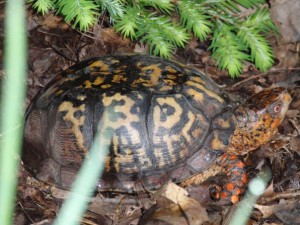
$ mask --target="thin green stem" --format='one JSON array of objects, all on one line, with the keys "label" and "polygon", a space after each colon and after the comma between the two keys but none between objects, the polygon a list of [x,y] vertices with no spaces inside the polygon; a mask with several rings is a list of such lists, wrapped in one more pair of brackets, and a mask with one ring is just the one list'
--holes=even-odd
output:
[{"label": "thin green stem", "polygon": [[1,126],[0,133],[0,225],[7,225],[12,224],[12,218],[14,210],[16,192],[17,178],[19,163],[22,133],[23,129],[23,117],[25,94],[25,88],[26,55],[26,50],[25,9],[23,1],[15,0],[10,0],[6,2],[5,39],[5,56],[4,60],[5,78],[3,84],[3,90],[1,98],[2,103],[1,108],[0,122]]}]

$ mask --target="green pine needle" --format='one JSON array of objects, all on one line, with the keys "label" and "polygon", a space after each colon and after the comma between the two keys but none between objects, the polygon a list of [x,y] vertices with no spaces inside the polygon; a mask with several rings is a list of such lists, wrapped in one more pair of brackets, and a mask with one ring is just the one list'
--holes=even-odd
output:
[{"label": "green pine needle", "polygon": [[[140,41],[144,42],[149,45],[151,53],[166,58],[170,58],[173,51],[178,47],[184,47],[190,38],[190,32],[201,41],[211,39],[212,41],[210,48],[213,51],[212,56],[215,60],[219,68],[228,70],[229,74],[233,77],[235,77],[242,72],[242,67],[245,60],[255,63],[256,67],[264,71],[271,67],[274,62],[274,58],[270,44],[266,41],[266,36],[271,33],[278,33],[276,26],[271,20],[268,8],[261,8],[266,0],[182,0],[178,1],[170,0],[134,0],[136,1],[121,0],[26,0],[30,3],[40,12],[45,13],[50,9],[55,9],[64,16],[66,21],[79,26],[80,30],[86,30],[97,22],[96,18],[101,14],[107,12],[116,31],[133,40],[140,38]],[[255,12],[245,18],[240,15],[241,7],[255,9]],[[180,24],[174,21],[179,17]]]},{"label": "green pine needle", "polygon": [[113,21],[118,17],[122,17],[124,14],[125,8],[124,6],[120,0],[97,0],[97,2],[100,6],[102,13],[106,12],[107,10],[110,16],[110,20]]},{"label": "green pine needle", "polygon": [[272,22],[269,11],[265,8],[261,9],[259,9],[255,12],[254,13],[249,15],[245,21],[243,22],[243,26],[245,26],[249,28],[254,28],[258,30],[260,32],[267,33],[271,32],[275,33],[279,33],[277,28],[275,24]]},{"label": "green pine needle", "polygon": [[237,3],[244,7],[248,9],[249,8],[259,7],[258,6],[261,1],[253,0],[236,0]]},{"label": "green pine needle", "polygon": [[226,8],[232,12],[237,14],[238,13],[241,11],[237,4],[233,3],[235,2],[229,1],[221,1],[220,3]]},{"label": "green pine needle", "polygon": [[228,70],[229,74],[232,78],[236,77],[242,73],[243,60],[249,60],[249,55],[245,54],[246,47],[239,38],[234,31],[234,28],[223,24],[223,27],[218,27],[215,31],[214,37],[212,43],[210,47],[213,51],[213,53],[211,57],[215,59],[217,65],[220,69],[224,69]]},{"label": "green pine needle", "polygon": [[163,58],[171,58],[171,52],[176,48],[172,44],[161,37],[154,38],[150,35],[146,35],[140,40],[146,42],[149,46],[150,52],[155,55],[158,55]]},{"label": "green pine needle", "polygon": [[200,8],[199,5],[195,4],[195,3],[188,0],[183,0],[178,3],[178,10],[181,17],[180,16],[180,21],[182,25],[186,27],[189,31],[193,31],[194,35],[202,41],[206,40],[208,35],[212,32],[211,28],[213,25],[210,21],[208,16],[204,13],[206,9],[207,8]]},{"label": "green pine needle", "polygon": [[140,26],[141,20],[141,18],[140,9],[136,7],[127,7],[125,10],[125,14],[121,17],[116,20],[114,26],[114,27],[118,33],[119,32],[125,37],[130,37],[131,40],[133,40],[137,38],[137,31]]},{"label": "green pine needle", "polygon": [[242,27],[238,33],[238,36],[241,37],[248,47],[249,46],[251,53],[251,59],[255,64],[255,66],[259,69],[263,71],[266,71],[273,65],[274,61],[274,57],[272,51],[272,49],[269,44],[263,36],[258,33],[253,29]]},{"label": "green pine needle", "polygon": [[254,62],[256,67],[262,71],[266,71],[272,66],[274,62],[274,58],[270,44],[267,41],[262,35],[264,33],[271,32],[276,33],[278,32],[276,27],[272,21],[269,12],[265,9],[260,9],[254,13],[248,16],[248,17],[242,24],[237,34],[250,49],[251,55],[251,61]]},{"label": "green pine needle", "polygon": [[186,30],[178,24],[171,22],[169,18],[162,16],[158,17],[155,17],[151,18],[153,28],[158,30],[161,35],[167,40],[171,42],[175,45],[183,48],[188,41],[190,37]]},{"label": "green pine needle", "polygon": [[75,27],[79,23],[79,26],[80,30],[86,30],[91,26],[95,24],[98,6],[91,0],[58,0],[57,4],[59,8],[59,12],[65,16],[65,20],[68,22],[72,22]]},{"label": "green pine needle", "polygon": [[54,8],[54,4],[52,0],[28,0],[27,3],[33,4],[33,8],[37,10],[39,12],[43,14],[43,15],[49,12],[49,10],[55,9]]},{"label": "green pine needle", "polygon": [[145,41],[150,47],[151,52],[162,57],[166,58],[170,58],[172,52],[176,46],[183,47],[188,41],[190,37],[186,30],[179,25],[173,22],[167,17],[164,16],[156,17],[152,14],[146,14],[144,18],[142,28],[138,32],[138,36],[144,36],[141,41]]}]

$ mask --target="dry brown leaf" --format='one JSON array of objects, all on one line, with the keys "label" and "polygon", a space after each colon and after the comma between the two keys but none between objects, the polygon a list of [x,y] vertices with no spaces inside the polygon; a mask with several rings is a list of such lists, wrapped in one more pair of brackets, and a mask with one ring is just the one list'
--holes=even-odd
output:
[{"label": "dry brown leaf", "polygon": [[141,219],[139,224],[147,225],[154,224],[191,225],[199,225],[209,221],[209,219],[206,211],[200,204],[200,203],[193,199],[188,197],[187,194],[188,194],[186,190],[174,184],[169,182],[156,192],[154,197],[157,201],[157,205],[150,208]]},{"label": "dry brown leaf", "polygon": [[188,193],[186,190],[171,182],[169,182],[164,185],[160,189],[155,192],[154,198],[155,198],[158,202],[161,197],[164,197],[169,200],[176,204],[180,204],[178,203],[183,200],[187,197]]},{"label": "dry brown leaf", "polygon": [[261,198],[266,197],[274,196],[276,193],[274,191],[273,180],[270,185],[266,188],[264,192],[261,196]]},{"label": "dry brown leaf", "polygon": [[48,15],[43,17],[41,23],[42,26],[49,29],[54,28],[58,28],[58,27],[63,30],[66,30],[70,28],[70,25],[69,25],[63,21],[63,18],[55,15],[53,14],[48,14]]},{"label": "dry brown leaf", "polygon": [[255,206],[254,207],[260,211],[263,215],[263,218],[267,218],[273,215],[274,213],[274,206],[276,205],[267,206],[255,204]]}]

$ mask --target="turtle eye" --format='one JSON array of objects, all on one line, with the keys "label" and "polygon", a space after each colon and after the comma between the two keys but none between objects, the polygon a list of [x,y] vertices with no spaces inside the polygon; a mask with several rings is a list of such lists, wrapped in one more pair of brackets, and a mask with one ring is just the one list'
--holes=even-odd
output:
[{"label": "turtle eye", "polygon": [[281,106],[279,105],[277,105],[273,107],[273,112],[275,113],[279,113],[281,109]]},{"label": "turtle eye", "polygon": [[277,104],[273,104],[270,108],[270,111],[268,111],[272,114],[276,114],[275,115],[281,112],[281,109],[282,107],[280,103],[275,103]]}]

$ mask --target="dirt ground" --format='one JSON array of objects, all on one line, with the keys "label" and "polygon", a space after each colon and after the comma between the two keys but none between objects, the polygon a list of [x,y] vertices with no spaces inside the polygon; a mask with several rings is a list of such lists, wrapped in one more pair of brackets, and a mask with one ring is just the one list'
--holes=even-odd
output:
[{"label": "dirt ground", "polygon": [[[268,73],[262,73],[249,64],[245,66],[243,75],[233,80],[224,72],[217,70],[209,58],[210,54],[207,50],[208,44],[192,40],[186,48],[177,50],[174,59],[193,66],[201,70],[213,79],[228,92],[231,99],[236,102],[242,102],[250,95],[268,87],[277,86],[283,86],[289,89],[293,99],[286,117],[279,129],[279,133],[272,142],[243,158],[247,163],[249,176],[253,177],[260,172],[266,165],[272,170],[272,177],[264,194],[257,202],[249,220],[248,224],[300,224],[300,100],[300,75],[299,46],[297,40],[283,42],[280,38],[270,37],[271,41],[275,50],[276,64]],[[28,36],[29,44],[28,61],[29,69],[27,101],[26,106],[30,103],[38,91],[42,88],[56,75],[75,63],[90,57],[111,54],[135,52],[147,53],[147,48],[139,43],[134,43],[116,34],[104,19],[99,25],[95,25],[89,32],[83,33],[73,29],[60,18],[52,14],[41,16],[28,9]],[[92,198],[89,209],[81,220],[81,224],[137,224],[141,216],[145,214],[150,216],[144,216],[140,224],[202,224],[226,224],[238,206],[213,204],[209,199],[208,190],[210,184],[203,184],[191,195],[195,200],[184,199],[192,210],[182,214],[182,209],[175,208],[167,201],[157,201],[152,195],[118,196],[113,200],[109,200],[99,193]],[[18,193],[16,205],[15,225],[31,224],[50,224],[57,215],[63,201],[67,195],[67,191],[39,182],[21,166],[19,177]],[[200,211],[208,217],[210,221],[201,220],[187,220],[183,214],[197,217]],[[148,209],[155,210],[164,208],[160,216],[153,218]],[[163,220],[167,214],[171,219],[167,223]],[[1,5],[1,21],[3,21],[3,5]],[[4,51],[0,50],[1,59]],[[0,49],[4,48],[1,41]],[[178,202],[177,207],[183,207]],[[0,29],[4,30],[2,24]]]}]

